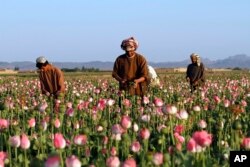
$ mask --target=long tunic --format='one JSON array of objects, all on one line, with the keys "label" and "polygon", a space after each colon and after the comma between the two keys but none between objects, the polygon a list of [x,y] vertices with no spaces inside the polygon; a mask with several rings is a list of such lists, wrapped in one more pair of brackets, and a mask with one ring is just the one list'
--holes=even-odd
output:
[{"label": "long tunic", "polygon": [[198,63],[191,63],[193,64],[189,64],[187,68],[186,74],[186,78],[187,76],[190,80],[190,84],[194,84],[193,83],[201,81],[201,82],[205,82],[205,69],[203,63],[201,63],[199,67],[197,64]]},{"label": "long tunic", "polygon": [[[127,92],[131,95],[140,95],[140,96],[144,95],[147,89],[147,82],[148,76],[147,63],[146,59],[141,55],[135,52],[135,56],[131,57],[129,57],[125,54],[118,56],[114,64],[112,76],[119,81],[120,80],[124,80],[128,81],[124,84],[123,85],[120,81],[119,83],[119,89]],[[145,79],[146,80],[138,84],[137,88],[134,88],[132,82],[136,79],[141,78],[139,77],[144,77]]]},{"label": "long tunic", "polygon": [[42,93],[44,94],[47,92],[49,92],[51,94],[57,95],[56,94],[58,91],[63,93],[65,91],[64,78],[62,71],[56,67],[50,64],[49,64],[40,70],[39,75],[40,82],[41,86]]}]

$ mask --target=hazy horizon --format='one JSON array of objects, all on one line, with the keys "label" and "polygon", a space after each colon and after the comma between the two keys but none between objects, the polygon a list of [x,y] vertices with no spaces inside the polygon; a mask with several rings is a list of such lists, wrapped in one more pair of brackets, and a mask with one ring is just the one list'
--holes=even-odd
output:
[{"label": "hazy horizon", "polygon": [[15,0],[11,1],[0,1],[0,54],[2,62],[29,61],[34,62],[38,56],[45,56],[51,62],[86,62],[93,61],[112,62],[124,52],[120,49],[120,44],[123,39],[133,36],[139,41],[139,47],[137,52],[145,56],[149,62],[176,62],[188,59],[190,54],[194,52],[198,53],[204,59],[217,60],[240,54],[244,54],[250,57],[250,23],[249,12],[250,1],[246,0],[232,1],[234,0],[224,0],[218,1],[214,0],[206,1],[193,0],[187,1],[164,1],[166,0],[152,1],[139,0],[135,1],[129,0],[123,2],[112,0],[99,1],[75,0],[74,1],[58,0],[51,1],[47,0],[36,0],[38,1],[24,0],[20,1]]},{"label": "hazy horizon", "polygon": [[[106,61],[96,60],[93,60],[89,61],[77,61],[79,62],[75,61],[76,62],[72,61],[48,61],[51,63],[86,63],[91,62],[89,63],[95,62],[99,62],[103,63],[107,62],[108,63],[113,62],[116,60]],[[208,58],[202,58],[201,61],[204,62],[210,61],[213,62],[219,61],[231,58],[232,56],[235,59],[239,57],[237,56],[244,56],[243,59],[245,58],[250,59],[250,56],[243,54],[238,54],[236,55],[227,57],[222,59],[218,59],[212,60]],[[162,62],[161,60],[161,62],[153,61],[148,61],[149,65],[151,63],[178,63],[188,61],[188,62],[190,61],[191,63],[190,58],[186,58],[186,59],[174,61],[166,61]],[[30,62],[35,63],[35,60],[31,61],[10,61],[12,62],[5,61],[1,61],[0,59],[0,62],[10,63],[14,63],[21,62],[21,63]],[[239,58],[242,60],[242,57]]]}]

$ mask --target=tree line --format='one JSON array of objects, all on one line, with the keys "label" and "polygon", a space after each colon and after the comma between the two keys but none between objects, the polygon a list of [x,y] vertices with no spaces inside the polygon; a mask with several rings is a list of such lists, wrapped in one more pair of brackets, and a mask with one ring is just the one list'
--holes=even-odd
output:
[{"label": "tree line", "polygon": [[99,72],[100,70],[100,69],[92,67],[91,68],[87,68],[83,66],[82,68],[74,67],[76,68],[62,68],[61,70],[64,72]]}]

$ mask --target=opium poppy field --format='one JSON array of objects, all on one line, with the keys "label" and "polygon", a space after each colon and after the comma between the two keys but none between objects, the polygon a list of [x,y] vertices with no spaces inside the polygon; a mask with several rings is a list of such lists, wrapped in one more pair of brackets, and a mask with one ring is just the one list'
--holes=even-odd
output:
[{"label": "opium poppy field", "polygon": [[[250,151],[250,73],[242,71],[232,71],[230,72],[207,72],[205,85],[191,95],[189,88],[189,83],[186,82],[184,73],[160,73],[160,85],[150,86],[147,95],[142,99],[135,96],[130,96],[125,92],[119,92],[117,82],[111,77],[111,73],[107,72],[74,74],[75,73],[65,74],[66,95],[56,100],[51,97],[47,97],[41,94],[39,81],[36,75],[24,75],[0,76],[0,167],[4,166],[23,167],[32,166],[37,167],[41,166],[52,167],[60,166],[75,167],[85,166],[90,167],[141,167],[154,166],[167,167],[182,166],[186,167],[193,166],[201,166],[205,167],[214,166],[229,166],[230,151]],[[119,108],[119,98],[121,106]]]}]

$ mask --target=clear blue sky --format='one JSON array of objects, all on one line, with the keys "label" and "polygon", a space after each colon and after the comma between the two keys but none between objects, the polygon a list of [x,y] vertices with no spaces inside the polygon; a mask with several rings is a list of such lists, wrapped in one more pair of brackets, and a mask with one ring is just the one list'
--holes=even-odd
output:
[{"label": "clear blue sky", "polygon": [[197,52],[204,58],[208,58],[211,60],[221,59],[238,54],[245,54],[250,56],[250,0],[137,0],[128,0],[124,1],[120,0],[0,0],[0,61],[5,61],[9,62],[18,61],[31,61],[35,62],[36,57],[43,55],[53,62],[58,61],[64,62],[69,61],[73,62],[102,61],[114,61],[117,56],[124,52],[120,49],[120,44],[122,40],[128,37],[133,36],[139,40],[139,47],[137,52],[143,54],[150,62],[159,62],[178,61],[187,59],[192,52]]}]

